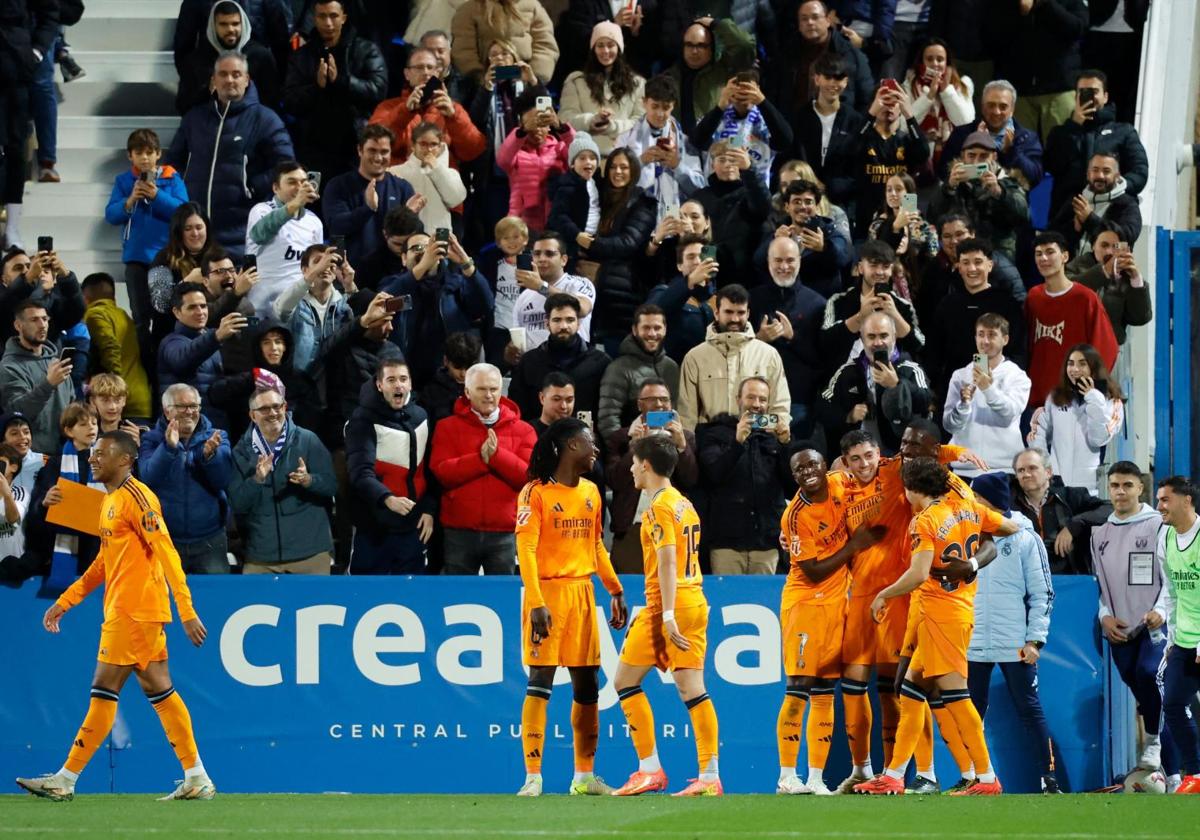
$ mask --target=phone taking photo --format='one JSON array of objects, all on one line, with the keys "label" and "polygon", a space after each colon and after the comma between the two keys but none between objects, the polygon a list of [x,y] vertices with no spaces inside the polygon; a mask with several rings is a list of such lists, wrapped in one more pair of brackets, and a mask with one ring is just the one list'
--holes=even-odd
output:
[{"label": "phone taking photo", "polygon": [[982,375],[988,375],[990,371],[988,357],[984,354],[974,354],[973,359],[974,368]]},{"label": "phone taking photo", "polygon": [[523,271],[533,271],[533,259],[531,251],[526,250],[518,254],[516,258],[516,269]]},{"label": "phone taking photo", "polygon": [[385,312],[392,313],[404,312],[412,308],[412,296],[406,294],[397,296],[390,298],[384,302],[384,306]]},{"label": "phone taking photo", "polygon": [[915,214],[919,212],[918,207],[918,195],[915,193],[905,193],[901,198],[900,209],[909,214]]},{"label": "phone taking photo", "polygon": [[312,186],[314,191],[320,192],[319,191],[322,179],[322,173],[319,171],[307,171],[307,180]]},{"label": "phone taking photo", "polygon": [[650,429],[661,429],[677,418],[676,412],[667,410],[669,411],[648,411],[645,416],[645,426]]}]

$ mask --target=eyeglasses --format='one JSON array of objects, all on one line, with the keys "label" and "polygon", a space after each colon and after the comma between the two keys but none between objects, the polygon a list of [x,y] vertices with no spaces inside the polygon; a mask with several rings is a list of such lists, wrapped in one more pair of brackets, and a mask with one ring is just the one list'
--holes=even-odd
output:
[{"label": "eyeglasses", "polygon": [[253,412],[261,414],[270,415],[284,412],[285,410],[286,404],[280,403],[276,404],[262,406],[252,409]]},{"label": "eyeglasses", "polygon": [[210,268],[209,272],[210,276],[228,275],[232,275],[236,274],[236,269],[233,267],[226,267],[224,268]]},{"label": "eyeglasses", "polygon": [[173,410],[184,413],[199,413],[201,409],[200,404],[176,404],[172,406]]},{"label": "eyeglasses", "polygon": [[426,244],[415,244],[408,247],[407,251],[411,253],[423,253],[426,249]]}]

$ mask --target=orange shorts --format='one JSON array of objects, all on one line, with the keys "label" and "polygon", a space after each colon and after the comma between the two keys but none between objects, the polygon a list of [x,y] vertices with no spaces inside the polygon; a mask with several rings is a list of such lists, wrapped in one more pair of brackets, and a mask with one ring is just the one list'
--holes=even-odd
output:
[{"label": "orange shorts", "polygon": [[907,658],[911,659],[914,655],[918,639],[918,630],[923,614],[919,604],[910,604],[907,614],[900,655]]},{"label": "orange shorts", "polygon": [[968,674],[967,653],[973,630],[973,623],[964,621],[934,621],[926,617],[918,623],[916,649],[908,668],[928,679],[954,673],[966,678]]},{"label": "orange shorts", "polygon": [[843,637],[846,620],[846,602],[840,601],[835,603],[784,603],[781,610],[782,644],[785,674],[789,676],[810,676],[820,678],[838,678],[841,674]]},{"label": "orange shorts", "polygon": [[870,608],[874,595],[849,598],[842,650],[842,662],[847,665],[895,664],[899,661],[908,614],[909,596],[903,596],[889,600],[881,622],[877,624],[872,617]]},{"label": "orange shorts", "polygon": [[133,666],[142,671],[150,662],[167,660],[165,625],[161,623],[136,621],[118,613],[102,623],[99,651],[97,658],[100,662],[122,666]]},{"label": "orange shorts", "polygon": [[551,614],[550,634],[536,646],[531,642],[530,606],[522,604],[523,663],[530,666],[600,666],[600,647],[594,590],[590,579],[540,579],[540,586],[545,603]]},{"label": "orange shorts", "polygon": [[675,610],[676,623],[681,634],[686,638],[690,645],[689,650],[681,650],[670,641],[664,629],[661,612],[644,608],[637,614],[626,635],[620,654],[620,661],[633,666],[653,666],[663,672],[684,669],[703,670],[707,644],[706,632],[709,610],[707,604]]}]

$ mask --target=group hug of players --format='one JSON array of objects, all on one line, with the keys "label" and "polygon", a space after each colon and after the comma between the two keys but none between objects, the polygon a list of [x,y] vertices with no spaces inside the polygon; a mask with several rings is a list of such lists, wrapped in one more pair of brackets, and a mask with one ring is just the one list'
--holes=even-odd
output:
[{"label": "group hug of players", "polygon": [[[975,583],[985,534],[1012,535],[1019,527],[975,494],[943,464],[977,458],[964,448],[941,446],[937,427],[918,419],[905,430],[898,458],[881,458],[877,443],[865,432],[851,432],[842,441],[842,469],[830,472],[821,452],[801,444],[793,448],[789,465],[799,488],[782,515],[780,543],[791,559],[779,610],[786,686],[777,724],[780,794],[903,794],[906,766],[915,758],[918,776],[933,793],[933,718],[960,767],[962,779],[950,792],[956,795],[996,795],[1003,791],[991,765],[982,722],[967,691],[967,651],[973,627]],[[575,419],[554,422],[536,445],[530,465],[531,480],[518,497],[517,552],[525,590],[522,631],[529,682],[522,712],[522,742],[526,774],[519,796],[540,796],[547,707],[556,668],[567,667],[571,675],[575,773],[570,794],[627,796],[667,790],[668,781],[656,751],[653,712],[640,684],[652,667],[670,672],[690,715],[698,757],[698,776],[675,796],[720,796],[717,716],[703,679],[708,611],[699,563],[700,521],[691,502],[670,484],[678,453],[667,436],[647,436],[632,442],[634,484],[651,500],[641,519],[646,603],[625,635],[614,683],[640,765],[624,785],[614,790],[593,773],[599,729],[598,688],[600,649],[591,576],[597,574],[612,597],[610,627],[622,630],[629,618],[623,592],[601,539],[600,490],[584,477],[598,455],[589,428]],[[846,731],[854,767],[850,776],[832,789],[822,777],[834,730],[834,690],[841,678]],[[867,691],[872,667],[876,672],[882,720],[884,772],[875,775],[870,754],[872,713]],[[803,741],[807,741],[807,779],[801,779],[796,766]]]}]

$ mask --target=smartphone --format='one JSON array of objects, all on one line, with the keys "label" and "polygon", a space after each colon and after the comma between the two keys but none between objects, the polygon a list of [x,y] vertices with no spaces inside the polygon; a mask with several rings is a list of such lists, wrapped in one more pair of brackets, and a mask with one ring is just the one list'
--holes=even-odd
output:
[{"label": "smartphone", "polygon": [[522,75],[522,71],[519,65],[499,65],[494,68],[493,73],[494,80],[499,81],[515,81],[520,79]]},{"label": "smartphone", "polygon": [[1115,252],[1119,254],[1122,253],[1127,253],[1130,251],[1129,242],[1118,242],[1115,246]]},{"label": "smartphone", "polygon": [[519,351],[523,353],[526,348],[526,332],[524,327],[509,327],[510,339],[510,343]]},{"label": "smartphone", "polygon": [[700,256],[702,261],[711,260],[716,261],[718,246],[709,244],[702,247]]},{"label": "smartphone", "polygon": [[8,462],[6,459],[0,458],[0,475],[6,475],[8,468]]},{"label": "smartphone", "polygon": [[1092,88],[1083,88],[1078,91],[1078,98],[1081,107],[1093,103],[1095,99],[1096,90]]},{"label": "smartphone", "polygon": [[446,228],[437,228],[435,232],[435,240],[440,243],[448,243],[450,236],[450,230]]},{"label": "smartphone", "polygon": [[156,174],[149,171],[143,171],[139,176],[140,180],[145,183],[150,183],[155,175]]},{"label": "smartphone", "polygon": [[344,235],[335,235],[331,237],[331,245],[336,249],[338,253],[344,256],[346,252],[346,241]]},{"label": "smartphone", "polygon": [[312,185],[314,190],[319,192],[322,179],[322,175],[320,171],[307,171],[307,179]]},{"label": "smartphone", "polygon": [[894,289],[891,280],[874,284],[873,290],[876,295],[882,295],[891,293]]},{"label": "smartphone", "polygon": [[535,110],[548,112],[553,110],[552,98],[548,96],[538,96],[535,101]]},{"label": "smartphone", "polygon": [[987,375],[990,373],[988,357],[983,354],[974,354],[973,359],[974,368],[982,374]]},{"label": "smartphone", "polygon": [[883,348],[875,350],[872,355],[873,361],[874,363],[882,365],[888,365],[890,362],[890,354],[888,350]]},{"label": "smartphone", "polygon": [[802,223],[802,227],[814,232],[820,230],[821,226],[821,222],[820,217],[814,216],[807,219]]},{"label": "smartphone", "polygon": [[667,424],[675,420],[677,416],[676,411],[648,411],[646,414],[645,424],[647,428],[656,429],[664,428]]},{"label": "smartphone", "polygon": [[979,179],[990,170],[988,163],[977,163],[975,164],[965,164],[968,180],[974,180]]},{"label": "smartphone", "polygon": [[254,327],[258,326],[261,322],[261,317],[254,315],[245,315],[246,323],[246,327]]},{"label": "smartphone", "polygon": [[729,138],[728,144],[731,149],[740,149],[744,147],[746,143],[745,137],[740,134],[736,134]]},{"label": "smartphone", "polygon": [[243,255],[241,267],[242,271],[246,271],[252,268],[256,268],[257,262],[257,255],[251,254]]},{"label": "smartphone", "polygon": [[918,207],[918,195],[914,193],[907,193],[902,196],[901,203],[901,209],[906,212],[911,214],[915,214],[919,212]]},{"label": "smartphone", "polygon": [[881,82],[881,88],[894,91],[898,93],[901,89],[900,83],[894,78],[884,78]]},{"label": "smartphone", "polygon": [[656,146],[659,148],[670,148],[672,144],[669,137],[665,136],[661,136],[656,139]]},{"label": "smartphone", "polygon": [[516,269],[524,271],[533,271],[533,259],[531,251],[526,250],[518,254],[516,260]]},{"label": "smartphone", "polygon": [[386,312],[391,313],[403,312],[412,308],[412,296],[406,294],[397,296],[390,298],[384,302],[384,307]]},{"label": "smartphone", "polygon": [[39,236],[37,239],[37,251],[40,253],[54,251],[54,244],[52,236]]},{"label": "smartphone", "polygon": [[576,413],[576,418],[585,424],[590,430],[594,430],[593,421],[593,413],[590,411],[580,411]]},{"label": "smartphone", "polygon": [[681,219],[681,213],[680,204],[677,202],[673,202],[665,206],[664,216],[670,218],[677,219]]},{"label": "smartphone", "polygon": [[65,345],[59,350],[59,360],[67,363],[68,364],[73,364],[76,350],[73,346]]},{"label": "smartphone", "polygon": [[428,80],[423,85],[419,108],[423,109],[430,104],[434,96],[443,86],[441,79],[437,76],[433,76]]}]

